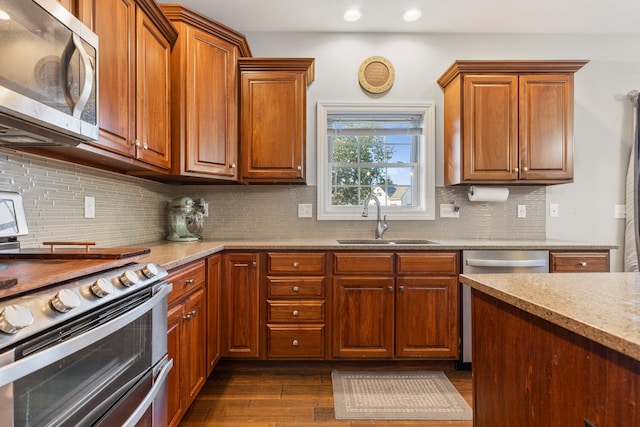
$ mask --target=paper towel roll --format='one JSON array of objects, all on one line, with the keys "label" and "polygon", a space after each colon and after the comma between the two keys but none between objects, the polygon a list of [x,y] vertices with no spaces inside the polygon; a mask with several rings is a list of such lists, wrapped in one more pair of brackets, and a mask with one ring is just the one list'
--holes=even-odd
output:
[{"label": "paper towel roll", "polygon": [[488,187],[470,186],[468,192],[468,197],[470,201],[491,202],[503,202],[507,200],[509,193],[509,189],[505,187]]}]

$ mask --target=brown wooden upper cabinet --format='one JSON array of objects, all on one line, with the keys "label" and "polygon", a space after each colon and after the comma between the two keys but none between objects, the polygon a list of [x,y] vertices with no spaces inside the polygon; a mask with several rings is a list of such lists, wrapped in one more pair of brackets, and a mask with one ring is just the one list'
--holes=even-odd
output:
[{"label": "brown wooden upper cabinet", "polygon": [[444,90],[445,185],[482,183],[551,184],[573,182],[573,74],[589,61],[455,61],[437,81]]},{"label": "brown wooden upper cabinet", "polygon": [[238,62],[241,77],[240,92],[240,125],[241,181],[248,183],[306,183],[306,88],[314,79],[314,58],[240,58]]},{"label": "brown wooden upper cabinet", "polygon": [[171,174],[176,176],[227,180],[236,181],[238,176],[238,74],[237,61],[239,57],[251,57],[251,52],[244,36],[225,26],[180,5],[161,4],[161,9],[179,32],[178,40],[172,52],[171,86],[172,90],[172,161]]},{"label": "brown wooden upper cabinet", "polygon": [[112,161],[114,169],[134,171],[152,171],[165,173],[169,170],[171,157],[170,136],[170,50],[177,37],[176,31],[153,0],[79,0],[77,14],[99,37],[99,116],[100,130],[99,141],[87,144],[85,156],[91,161],[108,164]]}]

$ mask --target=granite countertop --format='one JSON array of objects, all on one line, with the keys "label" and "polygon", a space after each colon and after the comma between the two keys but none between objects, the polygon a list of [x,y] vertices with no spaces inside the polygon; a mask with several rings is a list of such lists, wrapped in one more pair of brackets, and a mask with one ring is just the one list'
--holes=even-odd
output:
[{"label": "granite countertop", "polygon": [[479,291],[612,349],[640,361],[640,273],[566,273],[550,274],[539,273],[535,274],[464,274],[460,276],[460,281]]},{"label": "granite countertop", "polygon": [[475,249],[516,250],[520,249],[527,250],[541,249],[546,250],[570,250],[574,251],[589,250],[605,250],[616,249],[617,245],[597,244],[557,240],[512,241],[504,240],[457,240],[435,239],[436,244],[340,244],[336,239],[312,240],[294,239],[296,240],[232,240],[185,242],[173,242],[163,241],[138,245],[150,248],[151,253],[147,260],[155,262],[167,269],[172,269],[204,257],[226,250],[380,250],[460,250]]}]

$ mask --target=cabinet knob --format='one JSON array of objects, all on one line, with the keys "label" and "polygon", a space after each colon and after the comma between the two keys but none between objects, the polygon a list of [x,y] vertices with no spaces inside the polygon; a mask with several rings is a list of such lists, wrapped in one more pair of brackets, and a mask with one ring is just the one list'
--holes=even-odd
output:
[{"label": "cabinet knob", "polygon": [[514,172],[517,173],[519,172],[519,168],[515,167],[517,168],[514,168]]},{"label": "cabinet knob", "polygon": [[257,267],[257,262],[255,261],[252,262],[252,267]]},{"label": "cabinet knob", "polygon": [[188,314],[184,316],[183,315],[182,319],[187,320],[189,320],[191,317],[192,316]]},{"label": "cabinet knob", "polygon": [[298,268],[300,266],[299,262],[294,262],[293,265],[293,267]]},{"label": "cabinet knob", "polygon": [[528,172],[528,167],[523,167],[523,172]]},{"label": "cabinet knob", "polygon": [[142,146],[142,147],[144,150],[148,150],[148,148],[149,148],[147,143],[143,143]]},{"label": "cabinet knob", "polygon": [[142,145],[141,142],[137,139],[132,142],[132,146],[139,147],[139,148],[143,146]]},{"label": "cabinet knob", "polygon": [[298,310],[294,310],[292,314],[294,315],[292,316],[299,316],[299,312]]},{"label": "cabinet knob", "polygon": [[393,292],[393,286],[388,286],[388,290],[391,292]]},{"label": "cabinet knob", "polygon": [[297,166],[297,170],[302,170],[302,166]]},{"label": "cabinet knob", "polygon": [[580,264],[579,265],[582,267],[587,267],[587,263],[586,261],[582,261],[578,263]]},{"label": "cabinet knob", "polygon": [[188,286],[192,285],[196,282],[195,281],[194,279],[187,279],[186,281],[185,279],[185,284]]},{"label": "cabinet knob", "polygon": [[400,286],[399,289],[401,292],[404,292],[404,286]]},{"label": "cabinet knob", "polygon": [[299,292],[299,286],[295,285],[297,286],[293,286],[292,290],[294,291],[292,292]]},{"label": "cabinet knob", "polygon": [[230,168],[236,168],[236,164],[235,163],[231,163],[233,164],[230,164]]},{"label": "cabinet knob", "polygon": [[193,310],[191,311],[187,314],[191,317],[195,317],[196,315],[196,310]]},{"label": "cabinet knob", "polygon": [[299,345],[299,341],[295,339],[292,341],[292,345],[294,346],[298,346]]}]

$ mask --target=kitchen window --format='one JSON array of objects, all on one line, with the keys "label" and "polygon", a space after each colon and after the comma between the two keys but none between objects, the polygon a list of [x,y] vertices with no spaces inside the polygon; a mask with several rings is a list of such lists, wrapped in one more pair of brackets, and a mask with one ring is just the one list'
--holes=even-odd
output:
[{"label": "kitchen window", "polygon": [[417,104],[354,104],[318,103],[317,113],[318,139],[318,220],[365,220],[361,215],[364,200],[372,193],[377,196],[382,207],[382,213],[388,215],[389,220],[435,220],[435,127],[433,103]]}]

